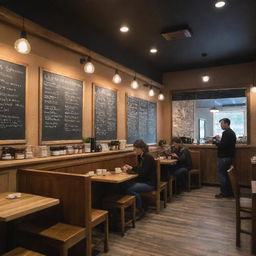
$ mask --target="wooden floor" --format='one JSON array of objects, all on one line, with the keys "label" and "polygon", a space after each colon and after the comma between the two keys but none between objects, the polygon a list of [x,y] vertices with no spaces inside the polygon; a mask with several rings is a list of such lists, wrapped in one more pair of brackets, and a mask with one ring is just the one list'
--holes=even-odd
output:
[{"label": "wooden floor", "polygon": [[101,253],[97,256],[107,255],[112,256],[184,256],[188,255],[203,256],[219,255],[223,256],[250,255],[250,236],[242,234],[242,245],[241,249],[236,249],[235,244],[235,204],[234,199],[215,199],[214,196],[218,191],[218,187],[204,187],[200,189],[193,190],[189,193],[185,192],[177,197],[158,215],[151,211],[141,220],[136,223],[136,229],[129,229],[124,237],[114,233],[110,233],[110,249],[109,253]]}]

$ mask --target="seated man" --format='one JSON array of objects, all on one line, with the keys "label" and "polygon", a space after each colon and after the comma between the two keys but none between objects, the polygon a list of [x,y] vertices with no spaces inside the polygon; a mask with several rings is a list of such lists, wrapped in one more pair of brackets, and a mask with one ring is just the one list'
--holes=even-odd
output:
[{"label": "seated man", "polygon": [[190,152],[182,143],[181,139],[175,136],[172,140],[172,145],[170,149],[166,151],[166,154],[171,155],[173,159],[177,159],[177,163],[176,165],[172,167],[171,174],[177,178],[177,183],[180,190],[185,190],[186,186],[186,173],[190,170],[192,169],[192,159],[190,153]]}]

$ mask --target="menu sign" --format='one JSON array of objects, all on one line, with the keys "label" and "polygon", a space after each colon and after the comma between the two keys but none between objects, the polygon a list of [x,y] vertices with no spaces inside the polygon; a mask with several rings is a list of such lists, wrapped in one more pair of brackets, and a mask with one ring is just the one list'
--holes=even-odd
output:
[{"label": "menu sign", "polygon": [[42,141],[78,140],[82,140],[82,121],[83,81],[78,80],[46,71],[42,71],[42,137]]},{"label": "menu sign", "polygon": [[25,98],[26,76],[26,67],[22,65],[17,64],[2,60],[0,60],[0,140],[8,140],[15,141],[25,140]]}]

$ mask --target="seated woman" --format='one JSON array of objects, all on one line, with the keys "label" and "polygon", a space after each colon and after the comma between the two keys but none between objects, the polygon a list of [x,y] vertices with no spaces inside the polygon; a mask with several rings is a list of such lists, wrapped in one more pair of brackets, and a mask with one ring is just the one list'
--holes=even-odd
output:
[{"label": "seated woman", "polygon": [[185,176],[188,171],[192,169],[192,159],[190,153],[190,152],[182,143],[181,139],[175,136],[172,140],[172,145],[171,149],[166,152],[167,154],[172,156],[172,158],[177,159],[177,163],[176,165],[172,167],[171,174],[172,175],[177,177],[178,184],[180,190],[184,190],[186,186],[186,176]]},{"label": "seated woman", "polygon": [[136,203],[138,211],[138,215],[141,216],[145,213],[144,212],[142,205],[141,193],[146,192],[148,192],[154,190],[156,185],[156,168],[155,161],[152,155],[149,154],[149,152],[147,144],[142,140],[136,140],[133,145],[134,146],[134,150],[137,156],[138,162],[137,166],[133,167],[127,164],[122,167],[123,170],[128,172],[129,173],[134,173],[138,174],[138,177],[136,181],[131,184],[130,183],[127,189],[126,187],[126,193],[129,195],[134,195],[136,198]]}]

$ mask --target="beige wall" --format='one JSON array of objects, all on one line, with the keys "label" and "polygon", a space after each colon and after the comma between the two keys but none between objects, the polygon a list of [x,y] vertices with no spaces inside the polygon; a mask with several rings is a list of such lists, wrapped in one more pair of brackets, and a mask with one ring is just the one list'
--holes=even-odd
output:
[{"label": "beige wall", "polygon": [[13,47],[15,40],[19,37],[20,31],[6,24],[0,23],[0,58],[6,60],[27,65],[27,72],[28,76],[27,87],[26,122],[27,144],[37,145],[39,140],[39,118],[38,114],[39,108],[39,68],[41,67],[47,70],[83,80],[85,85],[84,94],[84,108],[83,113],[84,117],[83,128],[83,136],[92,136],[92,83],[111,88],[116,88],[118,91],[118,139],[126,139],[126,123],[125,100],[125,94],[127,93],[134,96],[149,100],[157,101],[157,136],[158,140],[162,138],[163,133],[161,129],[163,104],[157,100],[157,97],[151,98],[147,97],[148,89],[143,86],[143,82],[140,81],[140,87],[136,92],[130,88],[130,83],[133,77],[123,73],[119,73],[122,77],[122,83],[117,85],[112,82],[112,77],[114,73],[114,69],[108,67],[98,63],[95,64],[96,72],[91,75],[84,73],[82,65],[78,62],[82,56],[64,48],[60,47],[42,39],[29,35],[28,37],[31,44],[32,50],[29,55],[23,55],[16,52]]},{"label": "beige wall", "polygon": [[[166,88],[166,91],[188,91],[209,89],[236,88],[245,87],[249,89],[253,83],[253,71],[256,72],[255,67],[256,66],[254,62],[236,65],[232,65],[222,66],[210,68],[198,69],[175,72],[169,72],[164,74],[163,78],[163,82]],[[256,93],[253,93],[249,91],[248,99],[249,97],[249,118],[248,118],[250,141],[251,139],[251,145],[256,146]],[[164,117],[165,121],[171,123],[171,105],[169,105],[170,110],[164,112]],[[208,83],[203,83],[200,76],[206,72],[211,78]],[[163,128],[164,134],[167,135],[166,139],[170,138],[167,134],[171,134],[171,130],[172,124],[168,127]]]}]

